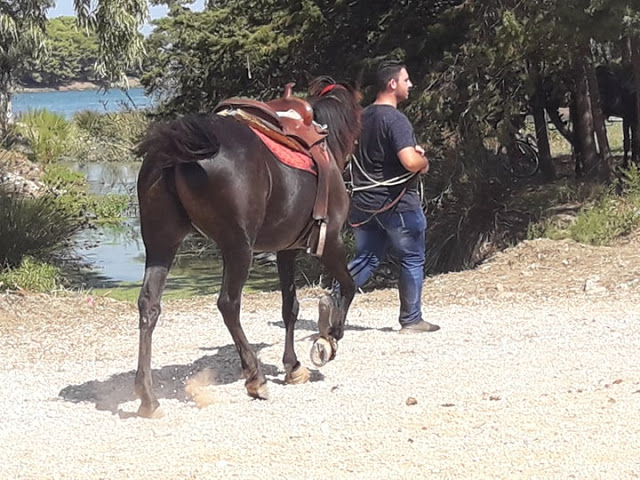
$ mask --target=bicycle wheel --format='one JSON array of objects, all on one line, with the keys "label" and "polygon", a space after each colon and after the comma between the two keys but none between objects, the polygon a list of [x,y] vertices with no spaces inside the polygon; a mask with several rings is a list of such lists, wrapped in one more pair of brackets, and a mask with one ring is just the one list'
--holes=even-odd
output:
[{"label": "bicycle wheel", "polygon": [[532,134],[528,134],[524,136],[523,141],[536,151],[536,154],[538,151],[537,140],[535,136]]},{"label": "bicycle wheel", "polygon": [[536,174],[539,168],[539,157],[537,151],[530,144],[523,140],[517,140],[516,145],[515,158],[511,158],[511,170],[514,175],[521,178],[532,176]]}]

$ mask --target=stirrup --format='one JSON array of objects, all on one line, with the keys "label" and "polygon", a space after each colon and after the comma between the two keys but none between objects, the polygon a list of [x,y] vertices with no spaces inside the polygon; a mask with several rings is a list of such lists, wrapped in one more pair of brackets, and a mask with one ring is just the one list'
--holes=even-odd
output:
[{"label": "stirrup", "polygon": [[311,249],[311,246],[308,247],[306,252],[315,256],[320,257],[322,256],[324,249],[326,240],[327,222],[323,219],[319,219],[318,222],[320,229],[319,228],[318,241],[317,246],[314,253]]}]

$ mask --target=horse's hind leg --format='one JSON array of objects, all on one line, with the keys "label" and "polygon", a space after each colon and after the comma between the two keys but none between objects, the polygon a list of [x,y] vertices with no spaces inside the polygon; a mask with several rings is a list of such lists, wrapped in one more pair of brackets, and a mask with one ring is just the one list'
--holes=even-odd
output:
[{"label": "horse's hind leg", "polygon": [[282,251],[277,253],[277,264],[282,296],[282,316],[285,326],[286,331],[285,336],[285,345],[283,357],[283,362],[286,374],[285,379],[286,383],[293,384],[305,383],[310,377],[310,373],[308,369],[300,364],[297,358],[294,348],[294,330],[299,311],[299,304],[297,299],[294,279],[296,251]]},{"label": "horse's hind leg", "polygon": [[[238,351],[242,363],[243,374],[246,379],[245,386],[249,395],[254,398],[265,399],[269,398],[265,378],[256,355],[249,344],[240,322],[240,313],[242,289],[248,277],[252,259],[252,248],[242,240],[247,237],[243,232],[240,236],[229,235],[229,242],[218,242],[218,246],[222,253],[224,266],[222,284],[217,304]],[[232,233],[229,228],[227,234]]]},{"label": "horse's hind leg", "polygon": [[152,334],[161,311],[160,301],[170,267],[178,247],[183,239],[190,230],[190,222],[175,198],[170,193],[163,190],[158,185],[149,190],[147,196],[141,194],[140,209],[141,229],[146,252],[146,257],[144,278],[138,301],[140,330],[138,364],[135,380],[135,392],[141,400],[138,415],[145,417],[153,417],[159,405],[158,401],[152,390],[151,366]]}]

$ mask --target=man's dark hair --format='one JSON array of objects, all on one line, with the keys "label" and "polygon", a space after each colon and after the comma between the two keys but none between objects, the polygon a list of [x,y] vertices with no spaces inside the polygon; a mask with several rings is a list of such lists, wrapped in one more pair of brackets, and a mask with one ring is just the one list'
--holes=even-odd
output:
[{"label": "man's dark hair", "polygon": [[397,79],[398,75],[403,68],[406,69],[405,64],[400,61],[394,60],[383,62],[378,68],[376,76],[376,87],[378,92],[382,92],[386,89],[387,85],[391,79]]}]

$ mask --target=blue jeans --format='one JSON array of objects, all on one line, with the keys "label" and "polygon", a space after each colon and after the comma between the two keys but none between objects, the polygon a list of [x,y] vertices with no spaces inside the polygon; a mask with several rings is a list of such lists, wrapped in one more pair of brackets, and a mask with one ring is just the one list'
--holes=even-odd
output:
[{"label": "blue jeans", "polygon": [[[349,270],[358,288],[364,285],[385,256],[389,244],[399,259],[401,266],[399,281],[400,312],[399,321],[402,326],[422,321],[421,306],[421,295],[424,276],[425,250],[425,234],[427,223],[424,213],[420,208],[415,210],[402,212],[390,211],[379,214],[363,225],[354,228],[355,240],[355,257],[349,264]],[[349,220],[354,224],[367,220],[371,215],[352,208]]]}]

